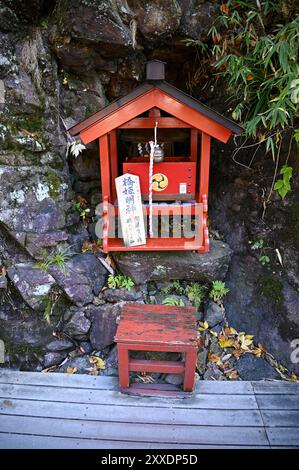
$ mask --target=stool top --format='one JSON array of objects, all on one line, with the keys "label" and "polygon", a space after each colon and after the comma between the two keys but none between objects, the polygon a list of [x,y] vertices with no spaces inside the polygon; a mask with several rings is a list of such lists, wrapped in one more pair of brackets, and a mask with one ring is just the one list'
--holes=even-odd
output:
[{"label": "stool top", "polygon": [[123,308],[120,320],[115,337],[115,341],[119,343],[133,343],[140,344],[145,343],[174,345],[195,346],[197,337],[195,325],[196,323],[195,314],[197,310],[193,307],[181,307],[160,305],[140,304],[125,304]]}]

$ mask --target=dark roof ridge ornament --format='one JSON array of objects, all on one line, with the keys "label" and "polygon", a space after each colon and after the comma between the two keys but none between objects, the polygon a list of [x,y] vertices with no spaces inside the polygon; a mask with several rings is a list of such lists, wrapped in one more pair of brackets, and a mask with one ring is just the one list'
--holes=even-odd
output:
[{"label": "dark roof ridge ornament", "polygon": [[165,79],[165,62],[155,59],[146,62],[146,80],[151,82],[160,81],[164,81]]}]

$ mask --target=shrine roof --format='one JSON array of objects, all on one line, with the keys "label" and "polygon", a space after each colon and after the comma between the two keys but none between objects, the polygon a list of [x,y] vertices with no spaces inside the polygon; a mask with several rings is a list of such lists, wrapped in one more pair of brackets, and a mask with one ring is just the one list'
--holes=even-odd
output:
[{"label": "shrine roof", "polygon": [[148,81],[140,85],[127,95],[111,103],[88,118],[76,124],[67,130],[71,136],[77,135],[94,124],[99,122],[110,114],[114,114],[119,109],[124,107],[131,102],[154,89],[158,89],[167,94],[174,99],[183,103],[187,106],[201,114],[211,119],[232,132],[233,134],[239,135],[243,132],[243,128],[231,120],[222,115],[211,108],[205,105],[190,95],[180,90],[163,80],[164,81],[156,81],[152,82]]}]

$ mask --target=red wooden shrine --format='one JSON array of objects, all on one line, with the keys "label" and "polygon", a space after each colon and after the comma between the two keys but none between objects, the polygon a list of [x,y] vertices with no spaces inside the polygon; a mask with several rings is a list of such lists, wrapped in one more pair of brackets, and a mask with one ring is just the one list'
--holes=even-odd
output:
[{"label": "red wooden shrine", "polygon": [[[152,250],[195,250],[199,252],[209,251],[209,243],[207,223],[211,137],[226,143],[232,134],[239,134],[243,131],[240,126],[209,108],[171,85],[164,80],[164,63],[156,60],[147,63],[147,81],[126,96],[112,103],[95,114],[69,129],[69,133],[73,136],[79,135],[85,145],[99,139],[101,178],[103,205],[103,251]],[[154,163],[152,217],[174,216],[181,217],[187,214],[194,218],[195,231],[191,237],[166,235],[146,239],[146,244],[132,247],[125,246],[122,239],[110,234],[109,228],[118,213],[115,178],[122,174],[129,173],[139,176],[144,216],[149,214],[148,196],[149,192],[149,156],[138,156],[137,143],[144,143],[152,139],[153,130],[156,125],[158,130],[159,141],[165,141],[165,158],[161,163]],[[115,208],[111,212],[111,204]]]},{"label": "red wooden shrine", "polygon": [[[197,356],[197,343],[196,322],[195,315],[197,310],[193,307],[179,307],[159,305],[126,304],[123,309],[115,338],[117,344],[119,367],[119,380],[121,388],[128,388],[130,383],[129,372],[157,372],[179,374],[184,375],[183,390],[190,393],[194,387],[195,371]],[[184,361],[136,359],[130,357],[130,351],[180,352],[185,354]]]}]

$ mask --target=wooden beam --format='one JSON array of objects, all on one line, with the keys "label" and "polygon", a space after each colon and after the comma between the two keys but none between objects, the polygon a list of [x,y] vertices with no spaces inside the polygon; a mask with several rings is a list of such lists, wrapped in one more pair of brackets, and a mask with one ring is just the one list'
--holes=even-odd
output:
[{"label": "wooden beam", "polygon": [[198,161],[197,160],[198,150],[198,130],[196,129],[191,129],[190,134],[190,156],[191,156],[190,160],[194,162]]},{"label": "wooden beam", "polygon": [[149,110],[149,116],[152,117],[160,117],[161,115],[161,113],[159,109],[155,107]]},{"label": "wooden beam", "polygon": [[200,167],[200,171],[199,194],[199,202],[202,202],[203,195],[206,195],[208,199],[209,185],[209,178],[210,156],[210,147],[211,139],[209,135],[203,132],[202,133],[201,144]]},{"label": "wooden beam", "polygon": [[110,168],[109,153],[108,134],[104,134],[99,140],[100,158],[101,179],[102,193],[102,199],[104,200],[105,196],[109,197],[108,198],[108,202],[111,202],[110,179]]},{"label": "wooden beam", "polygon": [[109,134],[109,144],[110,152],[111,174],[111,190],[112,201],[113,203],[116,199],[116,195],[115,178],[118,177],[118,161],[117,140],[117,132],[116,130],[112,130]]},{"label": "wooden beam", "polygon": [[158,128],[190,128],[190,125],[176,118],[172,117],[149,117],[145,118],[135,118],[118,127],[122,129],[141,128],[153,128],[158,121]]},{"label": "wooden beam", "polygon": [[84,144],[86,144],[114,129],[118,128],[135,117],[156,106],[164,111],[169,113],[181,120],[190,126],[194,127],[219,140],[226,143],[233,132],[212,119],[191,108],[190,107],[159,89],[152,89],[129,103],[119,108],[110,114],[81,132],[80,136]]}]

